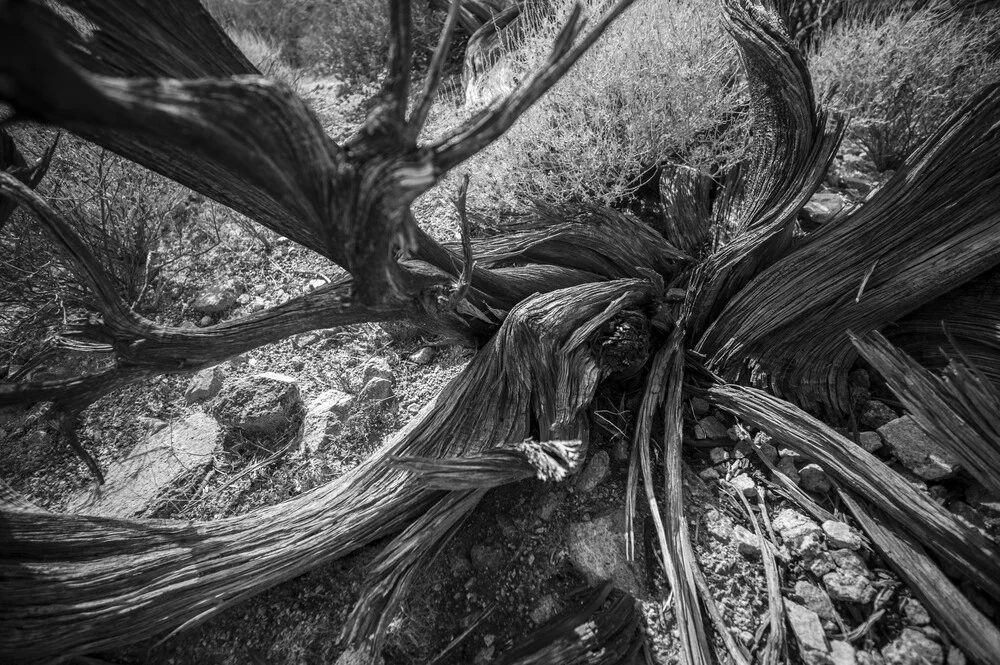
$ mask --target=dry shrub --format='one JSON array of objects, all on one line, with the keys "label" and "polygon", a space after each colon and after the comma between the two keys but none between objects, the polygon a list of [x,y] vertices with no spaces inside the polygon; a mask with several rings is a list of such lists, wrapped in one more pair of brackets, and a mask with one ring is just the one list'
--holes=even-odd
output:
[{"label": "dry shrub", "polygon": [[[474,184],[470,194],[478,206],[516,208],[532,197],[555,203],[577,199],[614,205],[637,190],[655,171],[654,166],[668,160],[710,171],[741,156],[746,131],[738,110],[745,93],[737,77],[736,61],[731,41],[725,36],[716,4],[695,1],[673,0],[653,3],[637,3],[622,16],[568,74],[521,119],[511,131],[468,165]],[[540,64],[551,50],[551,43],[573,5],[569,0],[557,0],[546,8],[528,7],[518,33],[519,46],[505,54],[495,68],[495,80],[486,82],[500,92]],[[593,0],[584,3],[588,16],[598,15],[607,3]]]},{"label": "dry shrub", "polygon": [[947,2],[937,0],[912,13],[903,2],[891,11],[874,11],[859,4],[841,20],[820,43],[809,61],[818,95],[831,95],[831,102],[852,114],[851,133],[864,147],[879,171],[894,168],[955,110],[983,85],[1000,78],[1000,61],[994,51],[1000,31],[1000,9],[962,16]]},{"label": "dry shrub", "polygon": [[297,90],[302,77],[302,72],[288,65],[282,55],[281,49],[268,39],[258,32],[253,30],[245,30],[231,27],[227,29],[227,34],[253,65],[266,77],[286,84]]}]

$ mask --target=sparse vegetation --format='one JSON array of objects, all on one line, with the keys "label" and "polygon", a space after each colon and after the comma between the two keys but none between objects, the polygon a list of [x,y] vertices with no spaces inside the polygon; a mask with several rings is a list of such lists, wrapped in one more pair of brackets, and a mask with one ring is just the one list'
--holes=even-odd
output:
[{"label": "sparse vegetation", "polygon": [[960,14],[948,0],[936,0],[913,13],[901,2],[892,10],[881,4],[873,6],[857,3],[820,41],[810,59],[817,94],[852,115],[851,130],[879,170],[893,169],[967,99],[984,85],[1000,80],[1000,54],[996,37],[1000,32],[1000,9],[986,9],[970,14]]}]

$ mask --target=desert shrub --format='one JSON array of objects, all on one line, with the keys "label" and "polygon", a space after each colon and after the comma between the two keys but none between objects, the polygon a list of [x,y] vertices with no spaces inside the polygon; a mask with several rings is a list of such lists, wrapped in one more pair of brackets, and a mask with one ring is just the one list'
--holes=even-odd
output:
[{"label": "desert shrub", "polygon": [[[124,159],[70,135],[63,135],[48,174],[39,190],[71,222],[107,272],[124,298],[137,308],[155,278],[155,253],[165,228],[179,209],[183,188]],[[0,353],[0,363],[19,364],[38,349],[51,332],[72,317],[94,309],[80,275],[55,246],[34,218],[19,209],[0,233]],[[19,127],[15,137],[30,156],[36,156],[53,137],[53,132],[32,127]]]},{"label": "desert shrub", "polygon": [[254,66],[266,77],[285,83],[293,88],[297,88],[302,78],[301,70],[296,69],[287,64],[283,57],[281,49],[268,39],[258,32],[230,27],[227,31],[228,35]]},{"label": "desert shrub", "polygon": [[893,11],[885,13],[854,8],[825,37],[811,56],[810,64],[817,93],[821,96],[830,95],[831,103],[849,112],[852,116],[851,131],[879,170],[894,168],[959,106],[984,84],[1000,79],[1000,59],[990,52],[1000,31],[1000,10],[986,11],[972,16],[959,14],[946,2],[932,2],[913,13],[903,2]]},{"label": "desert shrub", "polygon": [[[585,200],[613,204],[630,195],[655,173],[655,165],[671,160],[709,171],[742,155],[744,124],[738,109],[746,94],[736,75],[736,59],[730,41],[725,35],[714,3],[674,0],[658,3],[636,3],[546,96],[530,109],[508,134],[468,165],[474,179],[474,201],[482,204],[482,186],[496,183],[485,197],[505,208],[536,197],[552,203],[569,200]],[[493,74],[510,77],[507,86],[542,62],[573,4],[567,0],[558,0],[549,7],[528,7],[518,34],[518,45],[501,58]],[[584,3],[589,16],[598,14],[607,3],[593,0]],[[493,84],[499,92],[505,87],[502,82]]]},{"label": "desert shrub", "polygon": [[[310,69],[325,74],[335,74],[351,82],[374,80],[384,70],[389,46],[388,23],[384,3],[359,0],[205,0],[205,6],[232,34],[247,33],[256,35],[279,48],[283,59],[293,67]],[[414,3],[414,53],[418,65],[426,61],[436,42],[438,30],[443,22],[443,11],[431,11],[424,3]]]}]

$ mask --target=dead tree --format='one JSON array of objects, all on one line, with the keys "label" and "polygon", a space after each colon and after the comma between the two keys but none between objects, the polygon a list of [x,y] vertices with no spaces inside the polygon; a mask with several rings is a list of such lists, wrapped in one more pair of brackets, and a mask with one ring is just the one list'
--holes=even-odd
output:
[{"label": "dead tree", "polygon": [[[665,169],[660,189],[669,200],[666,238],[627,215],[589,206],[459,248],[443,246],[424,233],[409,208],[412,200],[501,135],[557,81],[630,3],[620,0],[585,33],[579,10],[571,15],[546,62],[507,96],[437,141],[418,143],[461,7],[454,2],[417,103],[410,110],[410,19],[406,0],[388,0],[393,46],[379,101],[355,137],[340,145],[324,134],[309,108],[286,87],[261,79],[196,0],[169,2],[7,0],[0,3],[0,97],[22,116],[64,128],[201,192],[346,268],[351,277],[252,316],[197,330],[159,326],[131,310],[59,209],[11,175],[0,173],[0,194],[26,207],[81,270],[102,311],[69,333],[116,355],[113,368],[51,383],[0,384],[0,405],[49,401],[70,415],[123,384],[161,373],[189,372],[298,332],[364,321],[403,321],[477,343],[479,354],[410,425],[369,460],[343,477],[293,500],[238,517],[195,523],[109,519],[42,512],[4,490],[0,495],[0,655],[21,660],[64,658],[188,627],[254,594],[390,535],[344,632],[350,642],[379,641],[416,572],[442,548],[489,489],[533,475],[557,483],[576,469],[587,449],[587,408],[604,378],[641,372],[646,388],[633,439],[628,504],[633,515],[640,482],[656,528],[680,624],[684,663],[712,662],[707,618],[721,621],[694,557],[681,504],[681,405],[684,394],[698,394],[825,464],[868,533],[895,566],[917,561],[906,577],[944,628],[982,663],[1000,650],[1000,635],[941,573],[922,546],[994,598],[1000,598],[1000,552],[993,542],[917,491],[877,459],[812,416],[803,407],[837,420],[850,410],[845,378],[860,348],[879,368],[894,369],[875,352],[888,343],[869,334],[905,320],[912,330],[945,313],[933,301],[955,292],[984,307],[975,287],[1000,264],[1000,84],[985,89],[963,107],[862,206],[808,237],[795,234],[796,215],[820,183],[837,149],[845,123],[816,104],[807,68],[778,12],[749,0],[723,1],[724,14],[738,47],[750,95],[755,144],[749,159],[728,169],[717,200],[682,169]],[[970,445],[996,446],[995,432],[978,422],[988,410],[961,407],[953,398],[948,417],[977,433]],[[989,405],[987,380],[954,369],[953,392]],[[984,354],[997,347],[997,328],[966,326],[961,331]],[[663,418],[664,477],[655,481],[651,454],[655,418]],[[724,626],[716,626],[735,661],[748,660]],[[776,663],[781,640],[775,636],[763,657]],[[667,286],[687,289],[682,303],[667,294]],[[667,506],[661,511],[654,488],[661,481]],[[911,335],[906,349],[917,356],[923,350]],[[930,381],[924,395],[946,390]],[[963,449],[963,459],[990,459]],[[982,474],[996,481],[992,460]],[[628,643],[636,631],[615,630]],[[607,653],[635,653],[621,644]],[[772,634],[783,630],[778,609]]]}]

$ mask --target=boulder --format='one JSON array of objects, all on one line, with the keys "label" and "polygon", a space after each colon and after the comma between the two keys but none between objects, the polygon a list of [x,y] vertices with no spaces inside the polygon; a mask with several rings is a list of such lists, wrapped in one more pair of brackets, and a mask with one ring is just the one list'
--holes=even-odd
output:
[{"label": "boulder", "polygon": [[70,500],[67,508],[70,512],[120,518],[132,517],[147,508],[156,497],[182,474],[197,467],[211,462],[213,453],[222,440],[222,430],[217,421],[207,414],[196,412],[149,436],[138,444],[122,459],[108,466],[105,473],[105,484],[80,493]]},{"label": "boulder", "polygon": [[921,429],[913,418],[907,415],[889,422],[878,429],[880,435],[902,465],[924,480],[942,480],[955,474],[959,468],[959,462],[953,455],[939,446]]},{"label": "boulder", "polygon": [[274,373],[263,373],[225,385],[214,401],[211,411],[224,426],[252,435],[272,435],[289,428],[302,408],[302,401],[296,381],[290,376]]}]

